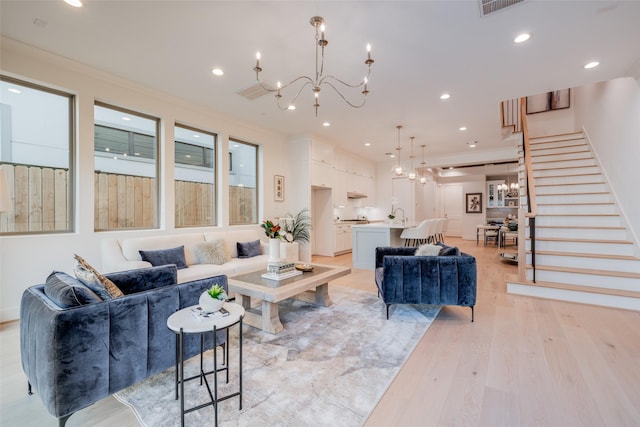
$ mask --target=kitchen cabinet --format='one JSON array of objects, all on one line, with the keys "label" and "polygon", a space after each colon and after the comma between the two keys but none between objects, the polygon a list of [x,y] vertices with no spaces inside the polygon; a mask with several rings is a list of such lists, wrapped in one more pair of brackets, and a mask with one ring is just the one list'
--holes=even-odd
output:
[{"label": "kitchen cabinet", "polygon": [[312,164],[311,182],[312,186],[327,188],[333,188],[335,185],[334,180],[335,176],[333,167],[329,164],[314,160],[313,159]]},{"label": "kitchen cabinet", "polygon": [[486,206],[487,208],[504,207],[504,192],[498,190],[498,185],[504,184],[504,180],[495,180],[493,181],[487,181],[487,199]]},{"label": "kitchen cabinet", "polygon": [[334,254],[337,255],[349,252],[352,250],[351,227],[353,227],[349,224],[335,224],[334,227],[335,236],[334,243]]},{"label": "kitchen cabinet", "polygon": [[334,159],[334,149],[332,145],[322,142],[315,140],[313,140],[311,144],[311,150],[312,160],[315,161],[331,165],[333,165]]}]

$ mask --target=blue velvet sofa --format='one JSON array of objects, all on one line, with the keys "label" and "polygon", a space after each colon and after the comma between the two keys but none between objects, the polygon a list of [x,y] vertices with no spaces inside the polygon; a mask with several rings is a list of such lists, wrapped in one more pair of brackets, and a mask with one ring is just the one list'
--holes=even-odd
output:
[{"label": "blue velvet sofa", "polygon": [[389,307],[393,304],[425,304],[469,306],[472,311],[471,321],[474,321],[474,307],[476,302],[477,280],[476,260],[473,256],[453,250],[454,255],[440,256],[415,256],[416,247],[376,247],[375,279],[378,290],[386,306],[387,320],[389,316]]},{"label": "blue velvet sofa", "polygon": [[[174,333],[169,330],[166,323],[168,317],[177,310],[196,304],[202,292],[217,283],[227,288],[227,275],[222,275],[177,285],[177,269],[174,264],[108,274],[104,275],[119,287],[125,295],[117,299],[104,300],[84,301],[82,305],[57,304],[48,295],[52,295],[48,288],[45,294],[45,284],[32,286],[23,293],[20,310],[20,338],[22,366],[29,383],[29,393],[35,390],[51,414],[59,419],[59,425],[63,426],[73,413],[146,378],[174,366],[176,354]],[[196,335],[186,335],[185,340],[185,358],[200,353],[200,338]],[[63,274],[65,282],[73,286],[85,286],[73,277]],[[205,340],[205,349],[213,347],[211,334]],[[220,331],[219,342],[223,342],[226,337],[225,331]]]}]

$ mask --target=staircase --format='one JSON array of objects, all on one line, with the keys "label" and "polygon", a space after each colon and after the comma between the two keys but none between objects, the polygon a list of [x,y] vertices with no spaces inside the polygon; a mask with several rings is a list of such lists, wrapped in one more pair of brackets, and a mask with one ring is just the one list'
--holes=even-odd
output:
[{"label": "staircase", "polygon": [[533,280],[531,229],[525,228],[525,242],[526,260],[524,280],[508,281],[508,292],[513,293],[600,305],[640,310],[640,263],[632,237],[623,218],[619,213],[613,195],[582,132],[529,139],[537,208],[535,220],[535,284]]}]

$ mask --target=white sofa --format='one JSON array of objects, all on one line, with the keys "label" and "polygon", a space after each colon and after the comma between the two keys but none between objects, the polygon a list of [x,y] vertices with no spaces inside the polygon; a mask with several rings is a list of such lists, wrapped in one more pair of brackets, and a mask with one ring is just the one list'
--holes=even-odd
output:
[{"label": "white sofa", "polygon": [[[119,239],[104,239],[101,243],[101,251],[102,271],[108,273],[150,267],[150,262],[142,261],[139,250],[158,250],[184,246],[185,258],[188,268],[178,269],[178,284],[222,274],[229,275],[236,274],[256,269],[267,265],[269,246],[263,231],[257,227],[254,231],[250,229],[217,231],[202,233],[195,233]],[[226,251],[231,260],[221,265],[209,264],[199,264],[194,248],[196,244],[207,241],[212,241],[223,238]],[[254,241],[261,240],[262,255],[249,258],[238,258],[236,243]]]}]

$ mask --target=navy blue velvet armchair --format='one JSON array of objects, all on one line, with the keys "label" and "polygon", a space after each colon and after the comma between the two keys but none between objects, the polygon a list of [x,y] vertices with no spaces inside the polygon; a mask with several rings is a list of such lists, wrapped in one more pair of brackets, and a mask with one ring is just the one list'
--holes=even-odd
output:
[{"label": "navy blue velvet armchair", "polygon": [[377,247],[376,252],[376,264],[375,279],[378,290],[386,306],[387,320],[389,316],[389,307],[393,304],[424,304],[469,306],[472,311],[471,321],[474,322],[474,307],[476,302],[477,280],[476,260],[473,256],[463,253],[451,256],[415,256],[416,247]]}]

